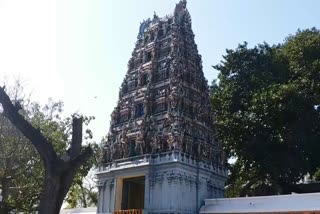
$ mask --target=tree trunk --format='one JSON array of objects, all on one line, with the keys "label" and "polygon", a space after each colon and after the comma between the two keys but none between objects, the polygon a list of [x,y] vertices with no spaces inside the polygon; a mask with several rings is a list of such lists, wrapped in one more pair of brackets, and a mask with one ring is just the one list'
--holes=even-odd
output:
[{"label": "tree trunk", "polygon": [[81,193],[82,199],[83,205],[82,203],[83,208],[87,208],[87,200],[85,192],[85,190],[82,184],[79,184],[81,191],[82,195]]},{"label": "tree trunk", "polygon": [[58,200],[60,189],[60,176],[46,175],[42,192],[40,200],[39,213],[43,213],[54,214],[59,212],[57,212],[58,206]]},{"label": "tree trunk", "polygon": [[[65,195],[61,195],[61,192],[63,192],[67,190],[62,188],[64,188],[61,184],[61,180],[64,178],[60,175],[47,175],[45,179],[43,190],[41,196],[39,208],[39,213],[56,214],[58,214],[62,205]],[[70,185],[68,188],[69,189]]]},{"label": "tree trunk", "polygon": [[[3,208],[1,209],[6,210],[7,206],[6,201],[7,203],[9,188],[9,182],[7,180],[5,174],[4,177],[0,179],[1,183],[2,193],[1,191],[2,198],[2,202],[0,204],[0,209]],[[0,211],[1,214],[1,210]]]},{"label": "tree trunk", "polygon": [[72,184],[73,179],[77,170],[81,165],[68,165],[63,172],[52,170],[46,173],[43,190],[41,196],[40,200],[39,213],[52,214],[57,214],[59,213],[65,197],[69,190]]}]

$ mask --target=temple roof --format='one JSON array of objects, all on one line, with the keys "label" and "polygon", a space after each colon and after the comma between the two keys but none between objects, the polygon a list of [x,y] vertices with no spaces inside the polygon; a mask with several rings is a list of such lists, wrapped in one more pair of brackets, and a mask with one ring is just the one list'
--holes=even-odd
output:
[{"label": "temple roof", "polygon": [[320,211],[320,193],[310,193],[306,194],[277,195],[271,196],[251,197],[231,198],[209,199],[205,199],[205,205],[200,209],[200,213],[212,213],[210,214],[218,213],[222,214],[231,213],[278,213],[299,212],[303,212]]}]

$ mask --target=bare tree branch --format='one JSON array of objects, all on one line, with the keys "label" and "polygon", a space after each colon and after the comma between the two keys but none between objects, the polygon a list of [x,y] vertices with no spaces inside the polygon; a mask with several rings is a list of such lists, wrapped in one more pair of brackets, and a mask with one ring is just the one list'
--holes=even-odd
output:
[{"label": "bare tree branch", "polygon": [[80,154],[82,141],[82,124],[83,120],[81,116],[80,118],[74,116],[73,118],[72,125],[73,129],[72,130],[72,135],[71,150],[70,155],[71,159],[73,159],[78,155]]},{"label": "bare tree branch", "polygon": [[90,146],[86,147],[75,159],[70,160],[67,164],[71,166],[75,166],[73,167],[77,168],[79,167],[88,161],[91,156],[92,156],[93,152],[92,148]]},{"label": "bare tree branch", "polygon": [[5,93],[4,87],[0,87],[0,103],[2,104],[4,116],[8,118],[13,124],[15,126],[21,131],[23,135],[27,137],[30,141],[36,148],[40,156],[43,160],[45,164],[49,164],[52,161],[56,160],[57,156],[55,152],[51,143],[49,143],[47,139],[42,135],[40,131],[34,128],[29,122],[25,120],[23,116],[19,114],[18,110],[12,103],[9,97],[6,92]]}]

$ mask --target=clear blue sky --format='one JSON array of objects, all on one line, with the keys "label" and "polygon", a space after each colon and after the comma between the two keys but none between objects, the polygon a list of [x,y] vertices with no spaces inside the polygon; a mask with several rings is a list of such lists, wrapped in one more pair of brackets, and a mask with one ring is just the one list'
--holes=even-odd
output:
[{"label": "clear blue sky", "polygon": [[[107,133],[111,112],[117,103],[119,88],[127,69],[127,63],[131,55],[139,28],[139,24],[142,20],[152,16],[154,11],[160,16],[172,13],[177,0],[84,0],[59,0],[55,1],[33,0],[0,0],[0,74],[15,75],[19,74],[27,79],[29,88],[33,90],[35,98],[42,102],[50,96],[64,101],[67,114],[76,111],[98,117],[92,127],[96,139]],[[245,40],[252,46],[265,41],[270,44],[280,43],[287,36],[296,32],[298,28],[302,29],[320,26],[320,1],[312,0],[223,0],[188,0],[187,6],[192,18],[192,25],[199,51],[202,56],[204,73],[209,82],[218,75],[211,67],[221,60],[226,48],[234,48]]]}]

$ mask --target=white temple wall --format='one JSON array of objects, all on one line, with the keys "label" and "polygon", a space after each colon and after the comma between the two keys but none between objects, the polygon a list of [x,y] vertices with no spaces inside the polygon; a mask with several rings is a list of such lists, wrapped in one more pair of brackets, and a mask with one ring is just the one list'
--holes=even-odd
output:
[{"label": "white temple wall", "polygon": [[199,208],[204,204],[204,199],[208,198],[221,197],[223,193],[223,187],[226,176],[226,171],[218,170],[212,166],[198,163],[193,160],[189,160],[184,158],[183,154],[179,153],[173,153],[162,157],[143,159],[136,161],[121,162],[102,168],[97,175],[100,187],[99,203],[98,208],[99,213],[109,213],[121,209],[122,191],[122,182],[124,178],[145,176],[145,184],[144,213],[155,214],[175,213],[186,214],[198,213]]}]

